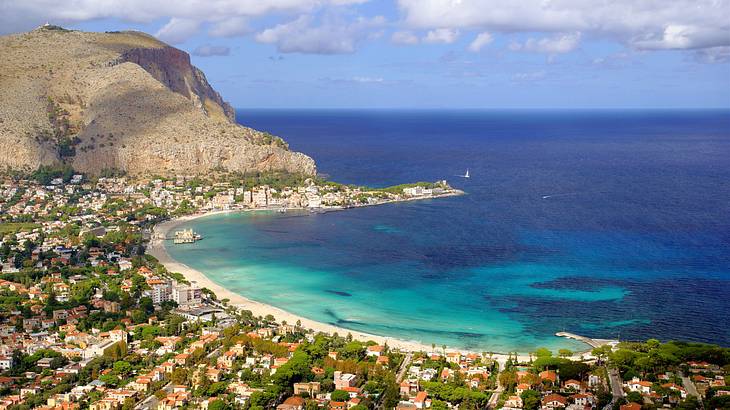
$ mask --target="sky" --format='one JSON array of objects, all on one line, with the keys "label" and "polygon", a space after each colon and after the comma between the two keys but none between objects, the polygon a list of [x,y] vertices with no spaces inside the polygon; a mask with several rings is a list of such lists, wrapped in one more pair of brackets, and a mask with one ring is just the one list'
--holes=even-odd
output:
[{"label": "sky", "polygon": [[238,108],[689,108],[730,107],[730,0],[236,0],[0,0],[0,34],[28,31],[46,22],[84,31],[141,30],[190,53],[193,63],[204,71],[209,81],[229,103]]}]

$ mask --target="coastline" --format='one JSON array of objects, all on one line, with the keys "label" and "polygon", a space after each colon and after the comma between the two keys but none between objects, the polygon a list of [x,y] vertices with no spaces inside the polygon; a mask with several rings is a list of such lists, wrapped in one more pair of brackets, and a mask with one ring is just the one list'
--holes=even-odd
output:
[{"label": "coastline", "polygon": [[165,237],[169,231],[180,225],[193,220],[214,215],[238,212],[247,212],[242,210],[233,211],[214,211],[182,217],[163,222],[155,226],[153,238],[149,243],[146,253],[152,255],[169,271],[181,273],[188,281],[194,281],[201,287],[208,288],[216,294],[219,300],[226,298],[230,300],[229,304],[250,311],[256,316],[265,316],[270,314],[275,317],[277,322],[285,321],[291,324],[301,321],[301,326],[314,331],[332,334],[336,332],[343,336],[351,334],[353,338],[362,341],[373,341],[406,351],[421,351],[428,352],[432,350],[430,346],[412,341],[407,341],[364,333],[312,320],[289,312],[271,305],[249,299],[231,291],[221,286],[210,279],[203,273],[173,259],[165,249],[164,240],[158,237]]},{"label": "coastline", "polygon": [[[300,321],[303,328],[310,329],[316,333],[320,332],[330,334],[337,333],[343,336],[349,334],[355,339],[363,342],[372,341],[382,345],[386,344],[392,348],[408,352],[434,352],[433,346],[418,342],[371,334],[313,320],[271,305],[250,299],[229,290],[216,283],[201,272],[172,258],[167,251],[164,242],[168,232],[181,225],[193,220],[215,215],[231,213],[256,211],[254,210],[219,210],[180,217],[157,224],[153,229],[153,234],[147,247],[146,253],[155,257],[168,271],[181,273],[188,281],[194,281],[201,287],[207,288],[214,292],[219,299],[229,299],[229,305],[252,312],[254,316],[261,316],[272,315],[278,322],[285,321],[291,324]],[[574,353],[573,359],[577,360],[590,355],[590,345],[584,342],[586,346],[586,350]],[[502,365],[509,359],[509,355],[505,353],[494,353],[492,357]],[[446,352],[482,353],[447,346]],[[527,362],[531,359],[531,355],[518,353],[518,360]],[[436,352],[442,351],[437,346]]]}]

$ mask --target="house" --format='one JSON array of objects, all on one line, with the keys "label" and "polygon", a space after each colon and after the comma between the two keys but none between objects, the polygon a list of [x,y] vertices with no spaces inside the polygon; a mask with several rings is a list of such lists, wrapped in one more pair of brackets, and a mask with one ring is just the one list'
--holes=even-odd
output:
[{"label": "house", "polygon": [[121,407],[119,402],[115,399],[109,398],[103,398],[90,404],[89,410],[117,410]]},{"label": "house", "polygon": [[333,377],[336,390],[342,390],[346,387],[351,387],[355,385],[355,381],[356,377],[354,374],[344,373],[344,374],[340,371],[335,371]]},{"label": "house", "polygon": [[332,410],[347,410],[347,403],[345,402],[338,402],[333,401],[329,402],[329,409]]},{"label": "house", "polygon": [[416,397],[412,400],[415,405],[417,409],[425,409],[431,407],[431,401],[432,400],[427,397],[427,392],[423,391],[419,391],[416,395]]},{"label": "house", "polygon": [[558,381],[558,377],[556,372],[552,370],[546,370],[539,373],[539,378],[540,376],[541,381],[547,381],[552,383],[556,383]]},{"label": "house", "polygon": [[0,370],[7,370],[12,368],[13,366],[13,358],[10,356],[0,356]]},{"label": "house", "polygon": [[685,399],[687,395],[686,390],[681,386],[679,386],[674,383],[667,383],[662,385],[663,388],[668,389],[673,391],[677,391],[679,392],[682,399]]},{"label": "house", "polygon": [[585,388],[584,384],[579,381],[572,379],[570,379],[564,383],[564,388],[570,390],[579,391],[583,391],[586,389]]},{"label": "house", "polygon": [[288,398],[281,404],[277,406],[277,410],[304,410],[305,400],[301,397],[297,396],[293,396]]},{"label": "house", "polygon": [[642,408],[643,407],[639,404],[634,402],[633,402],[623,405],[620,406],[620,410],[641,410]]},{"label": "house", "polygon": [[544,397],[542,401],[543,407],[550,408],[550,409],[561,408],[566,407],[567,402],[566,398],[558,394],[553,394],[548,395]]},{"label": "house", "polygon": [[186,366],[190,358],[190,354],[186,353],[182,353],[177,355],[176,355],[173,360],[175,364],[182,366]]},{"label": "house", "polygon": [[521,409],[523,406],[523,402],[520,396],[519,395],[517,396],[511,396],[505,401],[504,406],[506,408]]},{"label": "house", "polygon": [[598,385],[601,384],[601,377],[597,375],[591,374],[588,378],[588,383],[590,387],[593,387]]},{"label": "house", "polygon": [[591,406],[596,402],[595,398],[594,396],[590,394],[579,393],[572,396],[571,396],[575,404],[582,407]]},{"label": "house", "polygon": [[384,346],[376,345],[372,345],[374,346],[368,346],[366,350],[366,353],[368,357],[378,357],[382,355],[384,351]]},{"label": "house", "polygon": [[516,387],[516,392],[518,396],[521,396],[524,391],[529,390],[531,386],[529,384],[523,383],[519,383]]},{"label": "house", "polygon": [[316,397],[316,395],[320,393],[320,387],[321,387],[319,382],[307,382],[303,383],[294,383],[293,388],[294,386],[294,395],[301,395],[305,393],[312,397]]},{"label": "house", "polygon": [[636,377],[626,384],[626,385],[630,391],[634,392],[638,392],[642,394],[649,394],[652,392],[652,388],[653,384],[647,381],[643,381]]}]

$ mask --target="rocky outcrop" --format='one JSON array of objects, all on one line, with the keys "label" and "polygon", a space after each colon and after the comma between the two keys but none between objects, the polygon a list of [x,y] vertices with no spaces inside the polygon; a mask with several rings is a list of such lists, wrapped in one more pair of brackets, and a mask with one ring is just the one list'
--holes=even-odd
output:
[{"label": "rocky outcrop", "polygon": [[249,172],[274,170],[310,174],[316,173],[314,161],[304,154],[289,151],[287,144],[279,138],[236,124],[234,111],[209,84],[202,72],[190,64],[190,56],[143,33],[129,32],[105,33],[87,33],[54,29],[39,29],[29,33],[0,37],[0,130],[0,168],[31,170],[43,165],[64,162],[83,172],[98,173],[105,169],[120,169],[132,174],[199,174],[217,170]]},{"label": "rocky outcrop", "polygon": [[131,62],[140,66],[169,89],[184,96],[194,102],[197,107],[203,110],[210,116],[223,115],[231,121],[235,123],[235,111],[208,83],[203,72],[191,65],[189,54],[183,51],[172,47],[163,47],[161,48],[137,48],[125,51],[116,62]]}]

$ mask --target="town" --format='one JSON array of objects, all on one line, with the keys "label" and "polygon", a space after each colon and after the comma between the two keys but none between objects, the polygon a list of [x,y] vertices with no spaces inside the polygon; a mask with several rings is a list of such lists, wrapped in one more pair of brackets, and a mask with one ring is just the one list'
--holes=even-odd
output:
[{"label": "town", "polygon": [[167,219],[207,211],[253,209],[284,211],[288,209],[335,209],[462,194],[443,181],[376,189],[342,185],[310,178],[276,174],[228,175],[207,179],[196,177],[138,179],[117,175],[93,178],[67,170],[42,169],[31,176],[7,175],[0,190],[0,409],[98,410],[247,409],[311,410],[416,409],[607,409],[630,410],[662,408],[697,409],[730,408],[730,349],[700,343],[637,341],[598,345],[583,353],[537,349],[526,358],[514,354],[504,360],[489,352],[462,352],[442,346],[422,351],[404,351],[346,335],[317,333],[297,323],[278,322],[273,316],[258,317],[169,270],[144,251],[155,225]]}]

